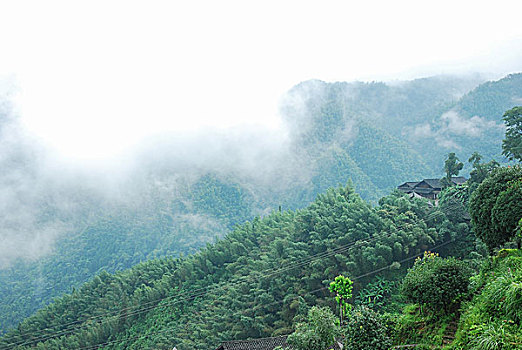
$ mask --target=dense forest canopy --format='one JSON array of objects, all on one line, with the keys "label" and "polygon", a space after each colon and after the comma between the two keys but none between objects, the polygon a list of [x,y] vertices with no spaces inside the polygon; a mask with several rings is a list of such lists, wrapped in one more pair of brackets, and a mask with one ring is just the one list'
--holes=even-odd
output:
[{"label": "dense forest canopy", "polygon": [[361,199],[350,185],[323,193],[307,208],[295,211],[275,212],[263,218],[258,218],[237,227],[222,240],[187,258],[153,260],[114,275],[103,273],[71,294],[64,296],[26,320],[2,339],[5,348],[16,344],[19,349],[36,345],[40,348],[93,348],[98,344],[105,344],[107,348],[145,348],[212,349],[223,340],[261,337],[291,333],[294,320],[306,315],[312,305],[336,305],[328,289],[331,280],[340,274],[354,276],[356,293],[364,288],[377,274],[392,279],[400,278],[416,257],[428,249],[437,249],[442,253],[464,254],[467,250],[476,250],[476,242],[467,224],[451,222],[441,209],[431,207],[426,200],[410,199],[397,192],[381,199],[376,208]]},{"label": "dense forest canopy", "polygon": [[[69,293],[102,272],[122,271],[150,259],[193,254],[241,224],[258,216],[278,217],[272,211],[280,207],[284,210],[304,208],[329,188],[352,181],[356,190],[367,203],[362,205],[368,213],[370,221],[351,233],[352,238],[367,238],[372,233],[382,229],[372,206],[399,184],[428,177],[442,178],[442,165],[449,151],[464,160],[477,150],[485,160],[495,159],[503,164],[501,144],[504,128],[501,117],[522,95],[522,74],[513,74],[501,80],[483,83],[479,77],[434,77],[390,84],[376,82],[334,83],[307,81],[295,86],[282,101],[281,114],[288,133],[288,143],[269,142],[257,145],[246,131],[237,138],[245,149],[239,154],[235,142],[211,135],[206,143],[191,142],[185,149],[194,149],[188,158],[181,152],[168,153],[165,149],[180,149],[167,142],[159,153],[154,147],[143,150],[143,161],[131,177],[114,186],[118,192],[111,197],[93,190],[98,184],[95,180],[81,177],[81,187],[69,178],[55,177],[41,169],[41,154],[28,146],[6,147],[14,150],[0,161],[6,171],[0,178],[2,186],[22,185],[7,193],[12,210],[28,215],[20,218],[26,232],[37,232],[46,239],[43,253],[26,260],[27,254],[0,262],[0,328],[3,333],[57,297]],[[423,234],[413,243],[416,248],[428,247],[436,241],[468,232],[464,222],[453,231],[444,226],[436,228],[435,222],[444,221],[437,211],[426,218],[427,228],[418,228]],[[404,251],[410,252],[409,243],[394,240],[390,242],[366,249],[361,261],[377,268]],[[2,112],[2,143],[11,146],[17,140],[12,137],[12,119],[6,107]],[[472,170],[470,163],[464,162],[464,175]],[[271,334],[269,329],[254,334]],[[452,211],[448,210],[445,214],[450,219]],[[386,206],[386,198],[378,207]],[[224,150],[226,158],[217,151]]]}]

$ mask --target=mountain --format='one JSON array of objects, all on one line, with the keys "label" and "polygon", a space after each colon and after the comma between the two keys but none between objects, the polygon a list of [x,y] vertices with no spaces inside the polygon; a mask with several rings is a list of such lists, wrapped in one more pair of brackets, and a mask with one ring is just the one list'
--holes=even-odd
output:
[{"label": "mountain", "polygon": [[[296,209],[305,207],[328,188],[352,182],[362,198],[374,204],[398,184],[428,177],[441,177],[446,153],[455,152],[463,162],[475,151],[503,162],[500,145],[504,135],[501,114],[518,103],[522,95],[522,74],[513,74],[501,80],[483,83],[480,77],[434,77],[390,84],[378,82],[328,83],[316,80],[303,82],[291,89],[281,102],[281,113],[286,137],[277,137],[262,130],[238,130],[226,135],[215,132],[197,135],[192,139],[184,135],[169,135],[142,148],[124,176],[115,170],[102,177],[89,176],[47,160],[51,158],[22,134],[17,138],[11,123],[0,135],[2,145],[0,187],[4,194],[5,209],[0,217],[5,244],[0,261],[0,330],[6,331],[57,297],[69,292],[103,271],[121,271],[153,258],[186,256],[198,251],[239,224],[278,209]],[[12,249],[14,242],[25,242]],[[7,114],[10,108],[3,108],[2,113]]]},{"label": "mountain", "polygon": [[425,200],[409,200],[397,192],[382,199],[377,207],[372,207],[348,186],[328,190],[305,209],[273,213],[238,226],[223,239],[186,258],[165,258],[145,262],[125,271],[114,274],[103,272],[81,287],[60,298],[27,319],[0,339],[0,349],[93,349],[102,346],[107,349],[135,348],[146,349],[213,349],[223,340],[256,338],[290,333],[295,320],[305,316],[311,305],[335,305],[327,286],[340,272],[354,279],[357,292],[378,274],[392,280],[401,278],[412,261],[426,249],[436,249],[442,252],[464,253],[467,249],[474,249],[475,240],[467,226],[451,222],[440,208],[431,208]]}]

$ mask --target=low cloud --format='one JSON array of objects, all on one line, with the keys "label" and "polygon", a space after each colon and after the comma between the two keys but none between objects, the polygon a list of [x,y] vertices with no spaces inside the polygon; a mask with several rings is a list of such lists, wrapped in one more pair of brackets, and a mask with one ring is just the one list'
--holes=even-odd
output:
[{"label": "low cloud", "polygon": [[440,119],[442,123],[441,132],[451,135],[457,135],[473,137],[479,137],[486,130],[492,128],[502,128],[502,125],[478,116],[474,116],[468,119],[461,116],[455,111],[449,111],[441,115]]},{"label": "low cloud", "polygon": [[454,149],[458,150],[462,148],[457,141],[457,137],[463,137],[476,138],[481,136],[486,130],[493,129],[504,129],[503,124],[498,124],[485,118],[479,116],[475,116],[468,118],[460,115],[457,111],[452,110],[442,114],[438,119],[430,123],[426,123],[410,128],[410,135],[414,140],[425,139],[433,139],[438,145],[447,149]]},{"label": "low cloud", "polygon": [[[144,141],[118,158],[112,158],[110,162],[88,162],[72,161],[62,158],[40,143],[22,127],[6,101],[7,97],[0,96],[0,192],[0,268],[6,268],[19,259],[34,261],[52,252],[56,242],[64,236],[77,232],[87,225],[104,216],[117,214],[123,210],[139,213],[163,208],[172,214],[174,221],[181,227],[189,227],[196,241],[199,236],[208,238],[211,232],[224,232],[224,225],[214,218],[200,214],[178,213],[168,207],[173,200],[187,201],[184,207],[191,208],[189,192],[194,184],[203,176],[210,174],[226,182],[240,185],[259,204],[254,210],[258,213],[264,213],[270,210],[270,203],[264,203],[263,199],[284,194],[288,189],[308,182],[313,175],[314,169],[308,154],[297,149],[292,141],[295,134],[288,133],[286,129],[271,129],[267,127],[245,126],[221,130],[209,129],[190,132],[169,132]],[[354,131],[350,125],[343,129],[344,138],[351,138]]]},{"label": "low cloud", "polygon": [[34,145],[25,138],[19,127],[4,116],[0,136],[0,167],[2,171],[0,175],[0,267],[6,266],[9,262],[17,258],[26,258],[32,261],[49,252],[56,238],[66,230],[67,224],[58,218],[57,209],[65,203],[53,203],[54,199],[51,192],[47,191],[46,181],[42,176],[40,163],[42,156]]},{"label": "low cloud", "polygon": [[416,138],[421,138],[432,137],[434,133],[430,124],[426,123],[415,127],[413,130],[412,136]]}]

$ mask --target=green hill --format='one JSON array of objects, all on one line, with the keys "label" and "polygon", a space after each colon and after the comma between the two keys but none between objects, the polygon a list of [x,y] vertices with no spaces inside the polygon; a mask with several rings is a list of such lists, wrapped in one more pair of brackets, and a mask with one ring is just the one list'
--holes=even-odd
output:
[{"label": "green hill", "polygon": [[[463,162],[475,151],[500,161],[500,142],[504,135],[501,122],[501,112],[514,106],[522,94],[522,74],[514,74],[498,81],[481,84],[478,77],[437,77],[387,84],[378,82],[332,83],[309,81],[296,85],[282,101],[281,112],[289,141],[280,148],[263,143],[255,149],[248,136],[240,135],[237,147],[225,137],[196,140],[186,148],[166,146],[159,152],[146,153],[147,162],[141,163],[137,174],[121,187],[118,199],[112,202],[95,191],[96,184],[84,183],[77,185],[71,180],[60,182],[61,177],[47,174],[44,183],[38,168],[40,154],[29,149],[0,160],[5,173],[0,176],[0,185],[9,190],[18,174],[30,174],[18,198],[34,200],[33,207],[22,206],[20,210],[35,216],[34,223],[28,230],[45,238],[46,230],[56,222],[68,229],[49,240],[51,247],[44,256],[14,260],[0,267],[0,330],[4,332],[54,299],[80,286],[102,271],[112,272],[125,270],[148,259],[192,254],[247,220],[266,215],[280,206],[284,209],[304,208],[327,189],[351,181],[361,197],[375,205],[381,197],[402,182],[442,176],[442,164],[447,153],[455,151]],[[223,153],[213,153],[216,145],[222,145]],[[493,104],[489,96],[497,96]]]},{"label": "green hill", "polygon": [[309,307],[315,305],[334,305],[326,286],[339,273],[354,277],[358,291],[377,274],[393,279],[400,278],[414,258],[425,250],[439,246],[442,253],[454,243],[444,232],[461,232],[452,238],[463,241],[471,248],[474,244],[468,228],[458,228],[437,208],[433,209],[423,200],[410,200],[397,193],[383,198],[375,209],[365,202],[348,186],[322,193],[307,209],[273,213],[238,226],[223,239],[186,258],[152,260],[115,274],[102,273],[89,282],[36,313],[2,338],[0,349],[21,349],[28,348],[47,349],[94,349],[101,345],[108,349],[173,349],[213,349],[223,340],[254,338],[289,333],[295,320],[305,315]]}]

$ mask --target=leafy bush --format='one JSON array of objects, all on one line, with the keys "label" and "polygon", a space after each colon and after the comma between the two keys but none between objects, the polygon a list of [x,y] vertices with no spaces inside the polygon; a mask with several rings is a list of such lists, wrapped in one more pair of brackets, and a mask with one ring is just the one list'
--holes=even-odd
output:
[{"label": "leafy bush", "polygon": [[508,324],[503,324],[499,322],[488,322],[490,323],[485,323],[475,326],[471,332],[473,336],[470,340],[469,345],[471,349],[482,350],[512,350],[519,349],[516,344],[517,339],[513,336],[512,327]]},{"label": "leafy bush", "polygon": [[462,316],[456,338],[456,346],[463,349],[500,349],[504,350],[521,349],[522,342],[522,251],[514,249],[503,249],[490,263],[485,264],[480,274],[475,278],[476,290],[476,295],[466,306],[466,310]]},{"label": "leafy bush", "polygon": [[522,187],[520,183],[522,180],[522,169],[520,166],[499,168],[492,172],[477,189],[471,197],[469,209],[475,233],[488,247],[491,253],[496,248],[507,242],[515,236],[518,222],[522,217]]},{"label": "leafy bush", "polygon": [[392,280],[388,280],[381,277],[377,276],[375,281],[368,283],[366,287],[360,290],[358,295],[355,300],[356,304],[360,305],[364,305],[374,310],[379,310],[385,306],[386,306],[389,301],[390,297],[396,288],[398,284],[398,282]]},{"label": "leafy bush", "polygon": [[449,258],[445,259],[441,258],[436,253],[425,252],[423,258],[418,258],[415,262],[414,266],[409,270],[403,281],[401,288],[401,293],[411,302],[426,306],[433,311],[441,311],[447,313],[460,303],[461,300],[467,293],[471,271],[465,263],[453,258]]},{"label": "leafy bush", "polygon": [[297,324],[295,332],[290,335],[287,340],[294,350],[325,350],[334,343],[335,339],[340,333],[340,328],[336,318],[329,308],[323,307],[314,307],[309,310],[307,322],[299,323]]},{"label": "leafy bush", "polygon": [[391,341],[387,327],[379,315],[372,310],[364,306],[360,306],[353,311],[349,320],[346,332],[346,343],[349,349],[358,350],[382,350],[391,348]]}]

